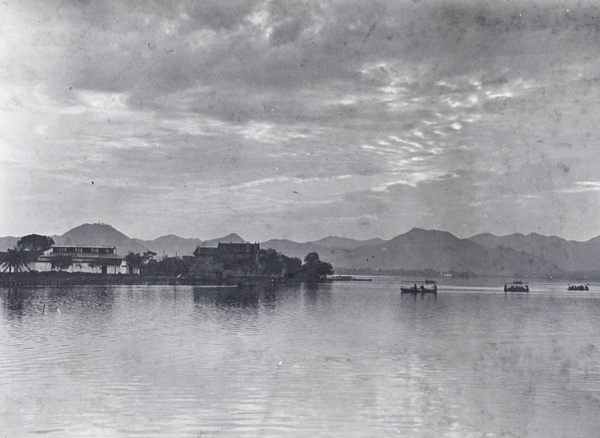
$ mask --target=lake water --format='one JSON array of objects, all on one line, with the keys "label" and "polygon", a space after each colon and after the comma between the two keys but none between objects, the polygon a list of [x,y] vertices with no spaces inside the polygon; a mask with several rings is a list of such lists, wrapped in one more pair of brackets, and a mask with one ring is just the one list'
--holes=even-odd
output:
[{"label": "lake water", "polygon": [[340,282],[317,285],[281,285],[277,289],[249,290],[187,286],[107,286],[0,289],[0,436],[99,437],[390,437],[597,437],[600,429],[600,285],[591,285],[589,292],[566,292],[566,283],[530,284],[531,293],[503,293],[501,282],[440,285],[438,295],[400,295],[399,279],[382,277],[370,282]]}]

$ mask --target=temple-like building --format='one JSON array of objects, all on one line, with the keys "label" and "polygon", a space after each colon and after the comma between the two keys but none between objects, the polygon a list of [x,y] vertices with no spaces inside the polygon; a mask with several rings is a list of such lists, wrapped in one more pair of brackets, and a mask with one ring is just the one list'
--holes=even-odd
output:
[{"label": "temple-like building", "polygon": [[257,243],[224,243],[220,242],[217,247],[197,247],[193,254],[194,254],[196,261],[192,269],[192,275],[206,277],[250,276],[251,275],[256,275],[258,269],[260,245]]}]

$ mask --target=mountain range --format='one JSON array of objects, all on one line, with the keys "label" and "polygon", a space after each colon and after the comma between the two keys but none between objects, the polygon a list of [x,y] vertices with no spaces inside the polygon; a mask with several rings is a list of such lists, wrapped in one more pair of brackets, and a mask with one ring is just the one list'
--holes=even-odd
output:
[{"label": "mountain range", "polygon": [[[367,270],[371,272],[402,270],[419,270],[432,269],[438,272],[460,271],[483,275],[496,275],[514,277],[532,276],[555,277],[578,274],[600,276],[600,236],[584,242],[570,241],[554,236],[545,236],[534,233],[526,235],[520,233],[503,236],[480,234],[462,240],[448,232],[416,228],[388,240],[378,239],[360,240],[331,236],[312,242],[298,242],[278,239],[261,242],[261,248],[271,248],[288,256],[302,258],[310,252],[317,252],[322,260],[329,262],[337,269]],[[106,245],[115,245],[119,254],[124,255],[130,252],[141,253],[148,251],[156,252],[158,257],[191,255],[197,246],[214,247],[220,242],[245,242],[237,233],[206,241],[195,238],[182,238],[172,234],[149,240],[131,238],[106,224],[83,224],[61,235],[51,236],[57,244]],[[0,238],[0,249],[12,248],[20,238],[11,236]]]},{"label": "mountain range", "polygon": [[289,241],[273,240],[260,244],[264,247],[269,247],[290,256],[299,256],[311,251],[317,251],[322,259],[332,263],[336,268],[382,270],[418,270],[433,269],[439,272],[457,271],[462,272],[470,272],[482,275],[500,275],[517,276],[534,275],[549,276],[563,271],[559,266],[532,253],[528,253],[501,246],[494,247],[481,245],[468,239],[460,239],[447,232],[432,230],[413,229],[390,240],[381,242],[369,241],[364,245],[352,247],[342,246],[335,247],[313,244],[309,242],[300,244]]}]

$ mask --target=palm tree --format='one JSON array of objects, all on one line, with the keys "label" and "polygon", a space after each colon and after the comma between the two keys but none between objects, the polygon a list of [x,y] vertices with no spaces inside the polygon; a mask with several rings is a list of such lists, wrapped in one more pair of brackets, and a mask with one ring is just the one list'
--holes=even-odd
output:
[{"label": "palm tree", "polygon": [[27,264],[27,256],[26,251],[14,248],[16,249],[7,249],[8,252],[2,264],[4,267],[3,273],[8,270],[9,273],[13,272],[15,273],[19,272],[23,272],[23,267],[27,268],[30,272],[31,270]]}]

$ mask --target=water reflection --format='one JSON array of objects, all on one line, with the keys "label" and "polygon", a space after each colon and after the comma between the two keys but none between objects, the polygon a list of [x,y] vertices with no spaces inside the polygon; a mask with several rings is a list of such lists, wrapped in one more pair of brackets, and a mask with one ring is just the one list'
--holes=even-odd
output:
[{"label": "water reflection", "polygon": [[[255,313],[262,309],[276,309],[277,306],[298,298],[298,294],[302,289],[302,284],[267,284],[249,287],[199,286],[194,286],[192,289],[193,300],[197,307],[212,306],[216,309],[223,312],[234,312],[244,311],[247,313]],[[317,287],[314,291],[316,297],[318,289]]]},{"label": "water reflection", "polygon": [[20,286],[4,289],[0,295],[5,313],[7,317],[21,319],[26,316],[51,313],[74,307],[92,308],[102,311],[110,311],[115,301],[114,286],[66,286],[26,287]]},{"label": "water reflection", "polygon": [[0,386],[0,428],[8,437],[41,434],[57,437],[98,436],[180,437],[213,436],[344,436],[469,437],[496,436],[593,437],[600,427],[600,347],[600,296],[591,294],[574,296],[551,289],[523,297],[469,285],[433,294],[400,295],[397,282],[377,279],[370,283],[268,285],[248,289],[183,286],[129,286],[3,290],[0,323]]},{"label": "water reflection", "polygon": [[402,301],[405,303],[409,301],[416,302],[424,302],[437,301],[437,293],[405,293],[401,295]]},{"label": "water reflection", "polygon": [[322,284],[311,283],[307,283],[302,285],[302,290],[305,304],[310,308],[315,309],[319,308],[328,307],[331,305],[332,298],[330,285]]},{"label": "water reflection", "polygon": [[193,287],[193,299],[196,304],[200,306],[212,305],[219,310],[227,312],[232,308],[255,311],[259,305],[259,293],[255,290],[251,288],[245,288],[241,289],[237,287]]},{"label": "water reflection", "polygon": [[6,293],[2,295],[3,304],[3,308],[8,318],[14,318],[18,320],[22,319],[24,315],[31,312],[35,301],[31,293],[29,293],[18,287],[9,287],[6,291]]}]

